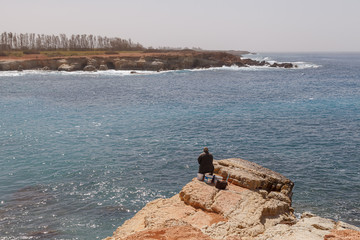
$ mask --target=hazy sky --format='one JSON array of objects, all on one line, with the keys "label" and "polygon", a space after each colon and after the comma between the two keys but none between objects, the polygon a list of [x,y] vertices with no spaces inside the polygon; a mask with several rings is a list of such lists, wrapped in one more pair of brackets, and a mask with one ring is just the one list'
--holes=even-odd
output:
[{"label": "hazy sky", "polygon": [[360,0],[188,0],[175,1],[167,0],[0,0],[0,32],[7,31],[16,33],[73,34],[90,34],[131,39],[142,44],[146,47],[157,47],[161,46],[178,47],[200,47],[204,49],[213,49],[224,50],[228,49],[241,50],[247,50],[255,52],[274,51],[360,51]]}]

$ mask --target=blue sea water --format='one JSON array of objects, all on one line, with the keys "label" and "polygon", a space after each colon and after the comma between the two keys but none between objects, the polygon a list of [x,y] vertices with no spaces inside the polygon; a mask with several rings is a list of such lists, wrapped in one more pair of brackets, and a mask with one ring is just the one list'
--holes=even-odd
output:
[{"label": "blue sea water", "polygon": [[204,146],[208,146],[216,159],[238,157],[255,162],[285,175],[295,183],[293,201],[296,213],[310,211],[321,216],[344,221],[360,227],[360,54],[318,53],[314,54],[263,54],[250,57],[285,62],[296,62],[300,67],[296,69],[282,69],[261,67],[243,68],[216,68],[208,70],[187,70],[158,73],[144,72],[135,75],[128,72],[114,71],[90,73],[77,72],[73,73],[28,71],[20,72],[0,72],[0,239],[101,239],[111,235],[114,230],[141,209],[146,203],[155,199],[169,197],[179,192],[183,186],[196,176],[198,165],[196,160]]}]

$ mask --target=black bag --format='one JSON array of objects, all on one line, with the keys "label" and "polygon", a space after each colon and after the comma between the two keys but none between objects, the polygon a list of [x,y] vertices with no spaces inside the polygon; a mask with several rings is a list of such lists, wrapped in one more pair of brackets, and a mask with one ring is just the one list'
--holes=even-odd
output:
[{"label": "black bag", "polygon": [[215,187],[219,189],[226,189],[227,185],[227,181],[223,180],[221,181],[217,181]]}]

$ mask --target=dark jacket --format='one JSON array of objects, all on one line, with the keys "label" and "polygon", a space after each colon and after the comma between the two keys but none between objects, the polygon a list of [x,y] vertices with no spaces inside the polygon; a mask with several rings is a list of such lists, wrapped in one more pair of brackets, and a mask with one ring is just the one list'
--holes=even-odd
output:
[{"label": "dark jacket", "polygon": [[200,155],[198,158],[198,163],[200,164],[198,172],[203,174],[208,173],[213,173],[214,169],[213,162],[213,155],[208,152],[205,152],[201,154]]}]

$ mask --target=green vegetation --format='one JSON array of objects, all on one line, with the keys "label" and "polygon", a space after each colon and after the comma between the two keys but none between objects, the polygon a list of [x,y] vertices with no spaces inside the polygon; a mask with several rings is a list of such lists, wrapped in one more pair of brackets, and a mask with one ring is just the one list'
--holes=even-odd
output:
[{"label": "green vegetation", "polygon": [[3,57],[7,56],[12,57],[10,56],[15,57],[22,57],[23,55],[23,51],[14,50],[12,51],[0,51],[0,56],[4,56]]},{"label": "green vegetation", "polygon": [[5,51],[0,51],[0,56],[8,56],[8,53],[4,52]]},{"label": "green vegetation", "polygon": [[33,54],[40,54],[40,51],[34,50],[25,50],[24,49],[23,54],[28,54],[26,55]]},{"label": "green vegetation", "polygon": [[59,51],[53,50],[55,51],[41,51],[41,55],[42,54],[48,57],[58,57],[81,56],[96,55],[100,55],[104,54],[104,51],[78,51],[72,50],[64,51]]}]

